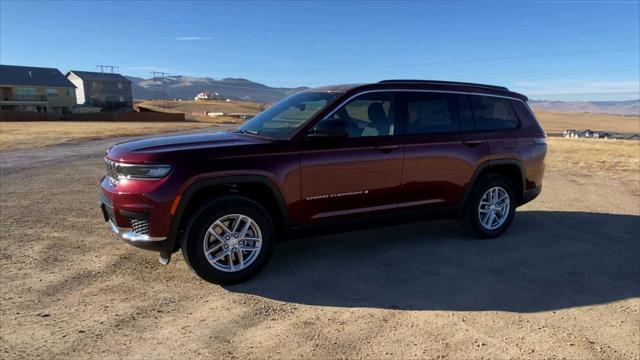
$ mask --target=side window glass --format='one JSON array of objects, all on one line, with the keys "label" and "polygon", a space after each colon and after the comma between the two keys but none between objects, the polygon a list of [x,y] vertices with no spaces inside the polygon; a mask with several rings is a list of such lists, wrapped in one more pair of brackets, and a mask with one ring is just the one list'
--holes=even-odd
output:
[{"label": "side window glass", "polygon": [[393,98],[393,94],[384,92],[377,92],[362,95],[354,99],[334,113],[331,118],[322,121],[335,120],[340,120],[346,124],[349,138],[388,136],[395,135],[395,107]]},{"label": "side window glass", "polygon": [[459,116],[457,95],[440,93],[418,92],[413,93],[404,93],[407,107],[407,134],[427,134],[459,132]]},{"label": "side window glass", "polygon": [[511,129],[518,127],[518,120],[509,99],[489,96],[471,95],[471,100],[472,110],[475,122],[475,129],[483,131]]},{"label": "side window glass", "polygon": [[474,131],[473,114],[472,116],[471,108],[469,100],[468,95],[458,95],[458,102],[460,117],[460,131],[465,132],[469,132]]}]

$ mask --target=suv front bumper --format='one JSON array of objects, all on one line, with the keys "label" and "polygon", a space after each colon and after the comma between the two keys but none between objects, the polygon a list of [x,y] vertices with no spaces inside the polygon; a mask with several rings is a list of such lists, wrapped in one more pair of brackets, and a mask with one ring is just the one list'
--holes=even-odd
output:
[{"label": "suv front bumper", "polygon": [[124,241],[134,246],[150,250],[164,250],[167,246],[167,237],[153,237],[146,234],[140,234],[135,232],[132,228],[126,227],[120,227],[115,224],[115,211],[113,207],[105,201],[104,197],[101,197],[99,203],[104,219],[112,231],[118,235]]}]

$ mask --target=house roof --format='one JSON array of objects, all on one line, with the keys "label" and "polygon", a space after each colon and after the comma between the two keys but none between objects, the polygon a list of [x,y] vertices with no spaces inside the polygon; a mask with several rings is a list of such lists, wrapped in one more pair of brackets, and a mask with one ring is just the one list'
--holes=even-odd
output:
[{"label": "house roof", "polygon": [[75,87],[58,69],[52,68],[46,68],[26,66],[0,65],[0,84],[5,85],[47,86],[56,87]]},{"label": "house roof", "polygon": [[83,80],[96,81],[114,81],[125,82],[129,83],[132,82],[121,74],[111,73],[94,72],[82,71],[71,70],[67,73],[67,77],[71,72]]}]

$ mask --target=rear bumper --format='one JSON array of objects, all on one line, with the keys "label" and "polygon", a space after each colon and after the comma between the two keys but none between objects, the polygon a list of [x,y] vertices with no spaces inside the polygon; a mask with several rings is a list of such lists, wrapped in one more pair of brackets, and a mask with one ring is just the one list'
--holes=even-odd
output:
[{"label": "rear bumper", "polygon": [[542,187],[543,186],[539,186],[534,188],[526,190],[523,195],[520,205],[523,205],[533,200],[541,193]]}]

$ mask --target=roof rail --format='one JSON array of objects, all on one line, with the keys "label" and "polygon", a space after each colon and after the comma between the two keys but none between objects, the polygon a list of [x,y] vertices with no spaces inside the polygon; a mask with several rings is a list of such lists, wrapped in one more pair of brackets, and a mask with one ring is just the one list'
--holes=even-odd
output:
[{"label": "roof rail", "polygon": [[383,80],[378,83],[411,83],[432,84],[455,85],[463,85],[477,87],[481,87],[491,89],[506,91],[510,90],[506,87],[493,85],[474,83],[462,82],[452,81],[430,80],[424,80],[402,79],[391,79],[389,80]]}]

